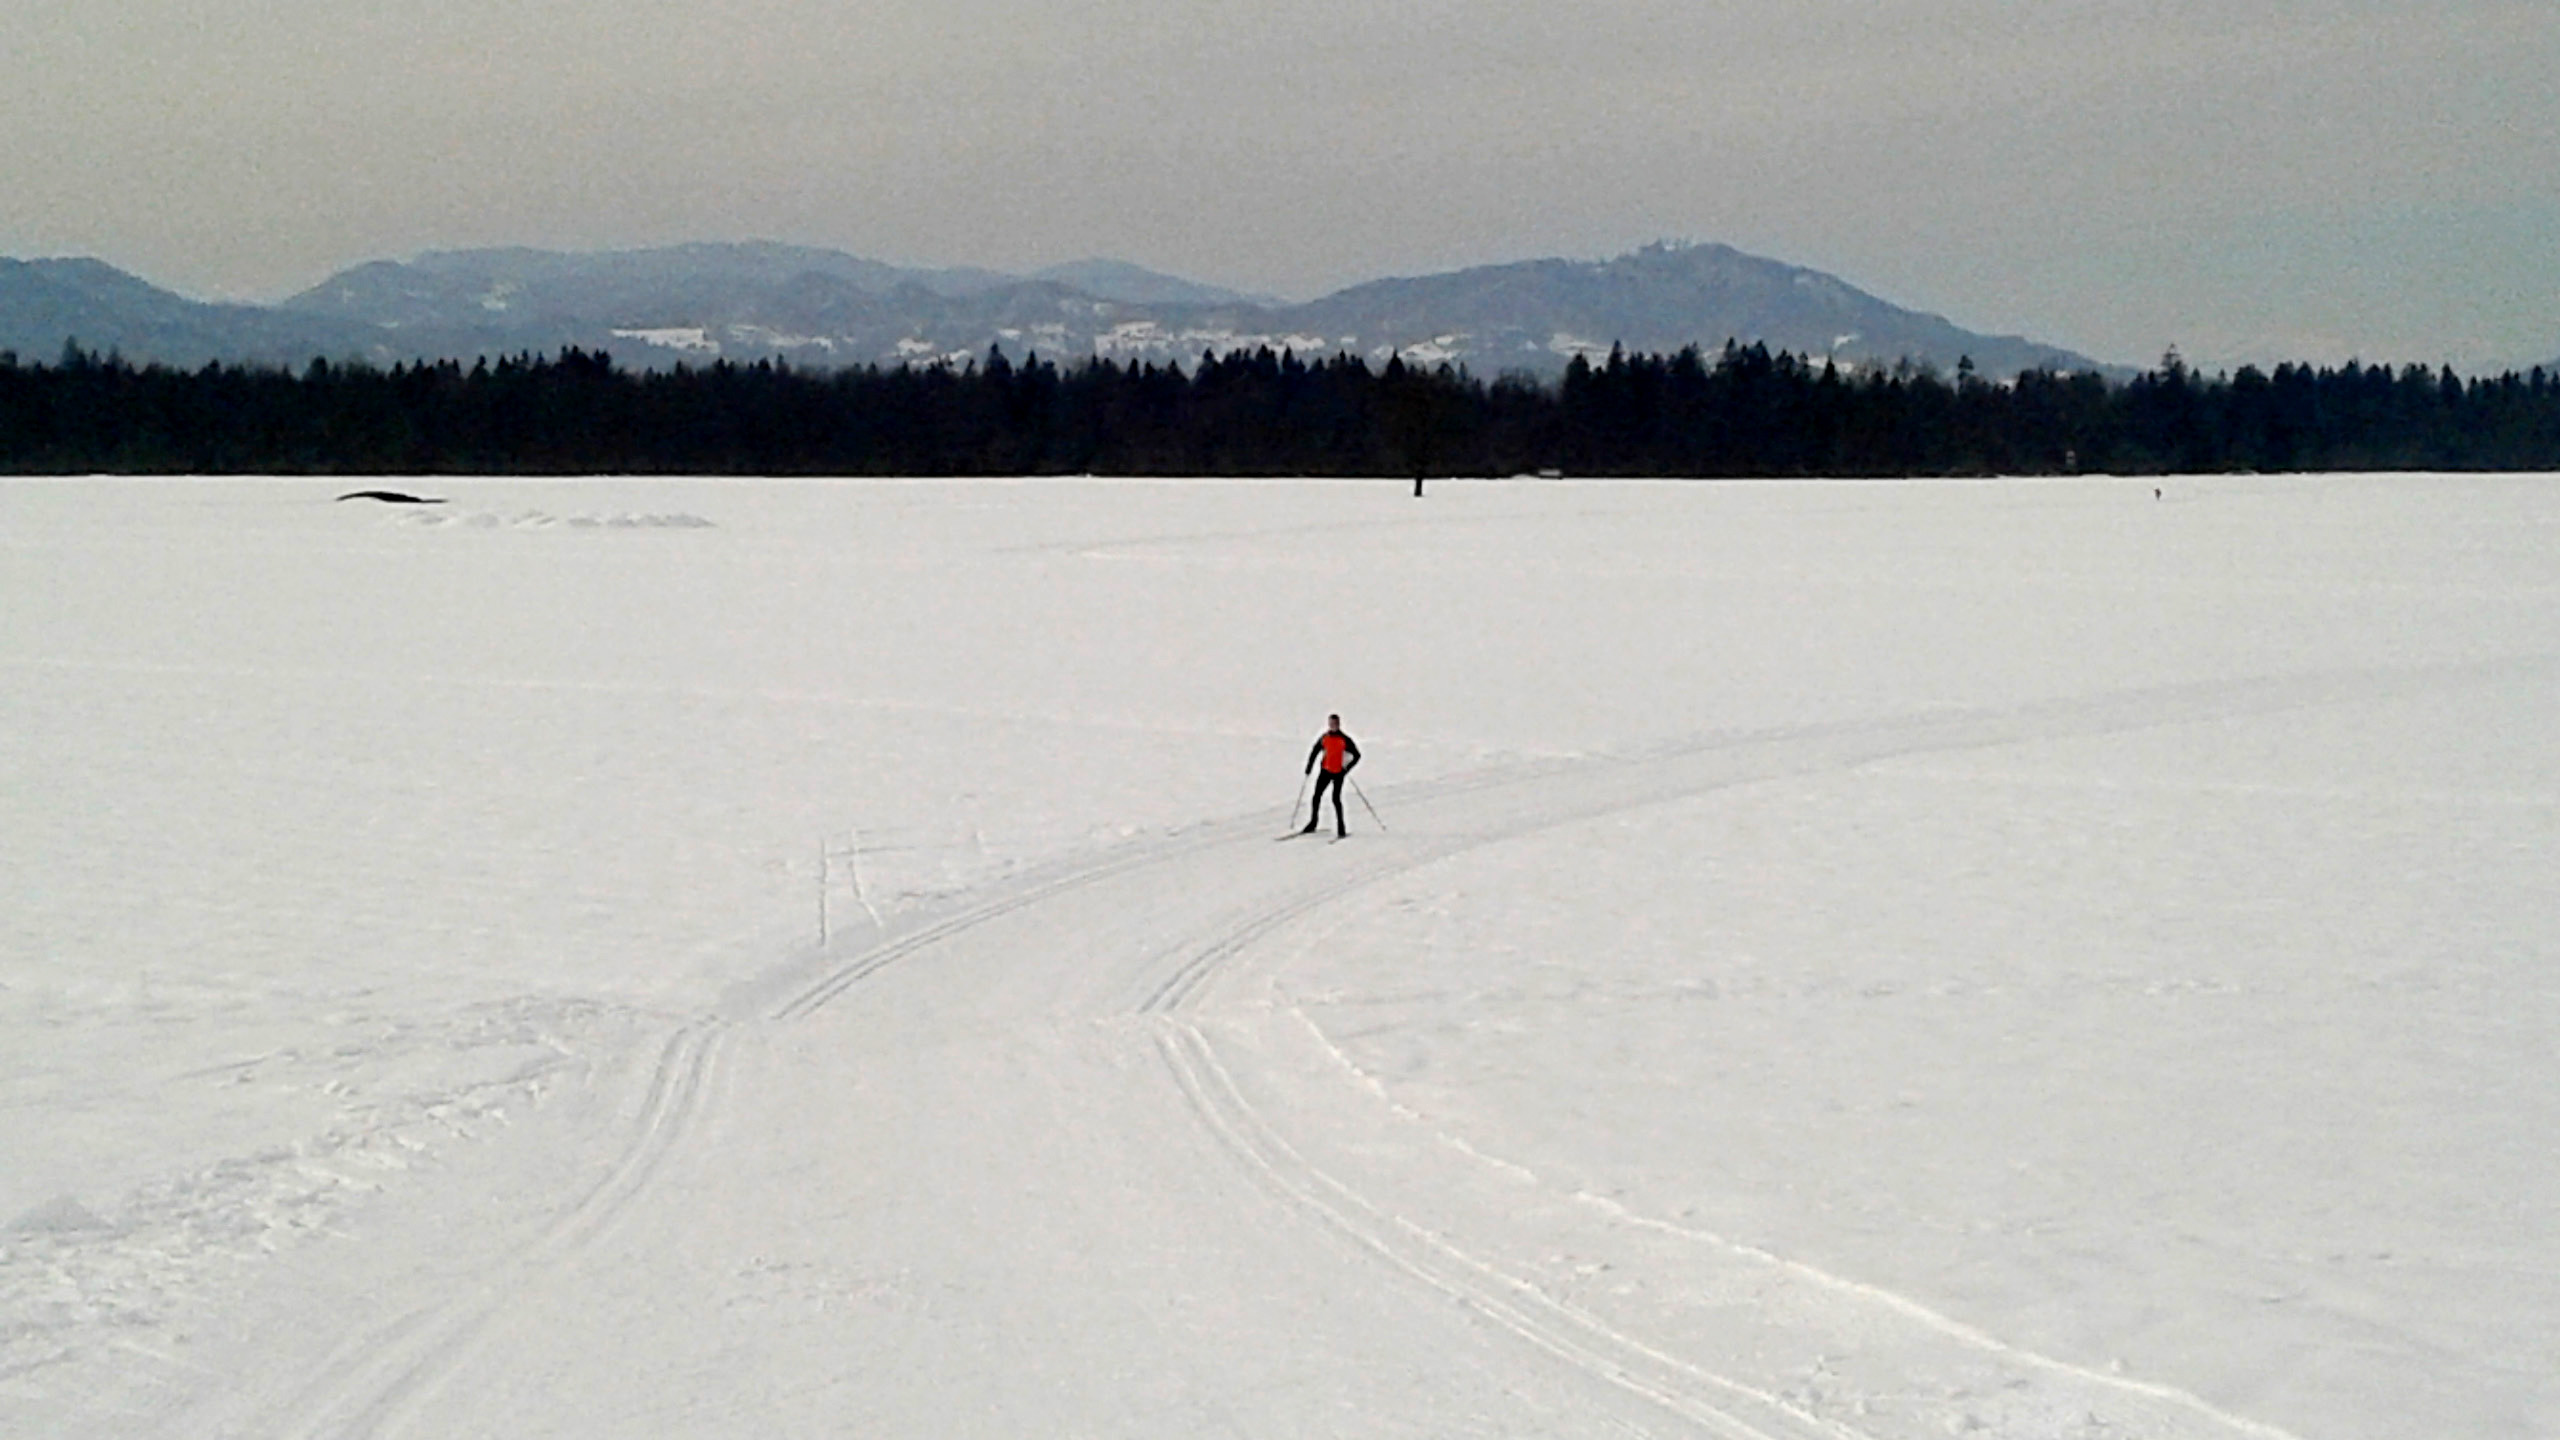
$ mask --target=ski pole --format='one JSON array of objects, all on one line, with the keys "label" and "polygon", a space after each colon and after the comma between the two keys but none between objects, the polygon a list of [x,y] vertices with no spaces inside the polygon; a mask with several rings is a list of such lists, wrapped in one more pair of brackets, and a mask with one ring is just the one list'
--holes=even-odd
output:
[{"label": "ski pole", "polygon": [[1356,782],[1346,772],[1344,778],[1378,827],[1383,834],[1388,829]]},{"label": "ski pole", "polygon": [[1311,773],[1303,776],[1297,799],[1293,801],[1290,812],[1289,824],[1296,825],[1296,805],[1303,803],[1311,777]]}]

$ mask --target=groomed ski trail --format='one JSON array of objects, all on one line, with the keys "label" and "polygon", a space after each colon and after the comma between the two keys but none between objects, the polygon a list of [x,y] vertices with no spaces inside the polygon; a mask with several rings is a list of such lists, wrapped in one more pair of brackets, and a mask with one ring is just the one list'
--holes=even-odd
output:
[{"label": "groomed ski trail", "polygon": [[610,1170],[508,1261],[496,1282],[405,1315],[388,1327],[352,1341],[292,1402],[284,1414],[268,1417],[255,1432],[288,1440],[316,1440],[387,1433],[406,1410],[465,1363],[517,1289],[533,1283],[593,1243],[649,1186],[651,1179],[692,1123],[728,1028],[716,1021],[684,1025],[669,1038],[654,1068],[638,1119]]},{"label": "groomed ski trail", "polygon": [[[917,1048],[1035,1031],[1078,1078],[1123,1078],[1133,1045],[1152,1055],[1156,1083],[1253,1188],[1337,1239],[1326,1275],[1310,1286],[1349,1297],[1402,1288],[1435,1295],[1518,1342],[1520,1364],[1548,1369],[1525,1434],[1567,1412],[1640,1432],[1884,1440],[1946,1417],[1881,1384],[1786,1388],[1743,1375],[1729,1359],[1554,1295],[1503,1255],[1536,1226],[1565,1223],[1635,1256],[1669,1257],[1670,1274],[1709,1265],[1791,1268],[1828,1297],[1814,1304],[1791,1292],[1784,1320],[1815,1343],[1908,1326],[1982,1387],[2033,1388],[2048,1420],[2077,1409],[2068,1433],[2287,1439],[2287,1432],[2173,1388],[2025,1352],[1910,1301],[1662,1221],[1564,1195],[1579,1221],[1556,1222],[1544,1196],[1529,1227],[1496,1198],[1468,1213],[1417,1220],[1393,1193],[1450,1178],[1442,1171],[1398,1175],[1365,1152],[1324,1149],[1328,1135],[1418,1123],[1318,1065],[1254,1074],[1231,1039],[1273,1019],[1210,1004],[1277,934],[1360,889],[1481,846],[1518,842],[1581,821],[1785,776],[1842,771],[1891,757],[2123,731],[2418,691],[2471,667],[2413,667],[2150,689],[1981,711],[1956,711],[1684,740],[1613,758],[1540,762],[1385,791],[1400,828],[1373,846],[1288,852],[1274,865],[1265,818],[1240,820],[1152,840],[1026,877],[858,954],[826,965],[759,1013],[687,1024],[668,1040],[632,1129],[610,1169],[496,1274],[347,1343],[253,1433],[319,1438],[454,1433],[456,1421],[543,1395],[521,1383],[459,1384],[516,1359],[496,1335],[527,1336],[535,1301],[555,1309],[600,1265],[606,1236],[655,1224],[658,1240],[682,1226],[664,1216],[670,1172],[717,1192],[724,1162],[819,1138],[799,1130],[753,1131],[773,1094],[712,1083],[736,1054],[831,1038],[816,1032],[886,977],[904,984],[843,1038],[898,1036]],[[1269,1243],[1264,1220],[1238,1216],[1226,1184],[1185,1165],[1169,1170],[1220,1204],[1192,1217],[1212,1245]],[[610,1367],[603,1347],[549,1330],[542,1341],[556,1362]],[[518,1410],[524,1434],[620,1433]],[[1526,1166],[1478,1155],[1472,1166],[1516,1187]],[[818,1375],[811,1392],[860,1392],[862,1375]],[[940,1018],[969,1023],[919,1037],[901,1024]],[[1130,1133],[1139,1149],[1169,1149],[1143,1124]],[[991,1167],[1031,1149],[993,1144]],[[706,1110],[733,1133],[706,1137]],[[1487,1393],[1526,1394],[1514,1376]],[[1270,1096],[1317,1102],[1292,1110]]]}]

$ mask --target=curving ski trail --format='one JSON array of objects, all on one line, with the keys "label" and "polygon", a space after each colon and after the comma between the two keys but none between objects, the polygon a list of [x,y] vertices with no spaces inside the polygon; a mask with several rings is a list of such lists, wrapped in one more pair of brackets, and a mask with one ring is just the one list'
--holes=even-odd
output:
[{"label": "curving ski trail", "polygon": [[263,1418],[250,1432],[282,1440],[338,1440],[394,1431],[403,1415],[469,1359],[488,1326],[516,1294],[597,1240],[639,1198],[693,1123],[728,1028],[716,1021],[681,1027],[664,1045],[630,1134],[609,1170],[475,1290],[414,1311],[347,1346],[281,1413]]},{"label": "curving ski trail", "polygon": [[[527,1296],[557,1284],[626,1218],[648,1210],[674,1156],[697,1161],[705,1093],[727,1047],[808,1027],[891,973],[938,1004],[970,1003],[937,983],[935,960],[962,960],[995,975],[1031,978],[1039,963],[1010,960],[1025,936],[1078,936],[1090,915],[1123,916],[1139,959],[1079,972],[1070,962],[1111,956],[1069,944],[1039,979],[1039,1007],[998,1023],[1016,1026],[1031,1014],[1144,1017],[1159,1072],[1195,1125],[1261,1189],[1351,1243],[1377,1267],[1378,1283],[1419,1287],[1454,1303],[1571,1373],[1646,1403],[1677,1428],[1737,1440],[1873,1440],[1905,1431],[1876,1428],[1856,1404],[1755,1379],[1689,1343],[1561,1295],[1504,1252],[1510,1219],[1496,1208],[1430,1221],[1389,1194],[1420,1180],[1307,1148],[1311,1122],[1319,1148],[1345,1100],[1300,1076],[1242,1078],[1216,1038],[1228,1022],[1211,1006],[1219,981],[1255,964],[1280,936],[1362,889],[1479,847],[1521,841],[1590,819],[1784,776],[1850,769],[1886,758],[2329,703],[2341,697],[2431,683],[2422,671],[2280,678],[2216,687],[2183,686],[1976,712],[1947,712],[1664,743],[1637,755],[1476,772],[1385,792],[1405,824],[1379,846],[1309,853],[1273,870],[1244,871],[1233,856],[1268,857],[1262,820],[1235,821],[1101,855],[1017,883],[828,968],[750,1021],[705,1021],[678,1031],[659,1060],[638,1120],[611,1169],[495,1276],[347,1346],[264,1432],[304,1440],[435,1430],[462,1373],[488,1360],[492,1326]],[[1720,1254],[1721,1262],[1786,1271],[1833,1296],[1810,1326],[1914,1325],[1960,1353],[2134,1404],[2130,1435],[2291,1437],[2164,1384],[2113,1376],[2024,1350],[1905,1298],[1579,1194],[1567,1197],[1597,1229],[1587,1243],[1644,1233]],[[1470,1152],[1470,1163],[1513,1184],[1530,1171],[1513,1160]],[[1319,1107],[1273,1113],[1269,1097],[1284,1090]],[[1201,1212],[1190,1221],[1211,1235],[1241,1222]],[[1128,1103],[1117,1090],[1094,1090],[1098,1114]],[[1069,1070],[1072,1084],[1098,1083],[1102,1072]]]}]

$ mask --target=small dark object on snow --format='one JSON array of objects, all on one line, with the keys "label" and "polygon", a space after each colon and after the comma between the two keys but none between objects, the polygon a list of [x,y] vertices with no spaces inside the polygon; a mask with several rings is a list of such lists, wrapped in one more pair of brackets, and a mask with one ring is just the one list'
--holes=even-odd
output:
[{"label": "small dark object on snow", "polygon": [[335,497],[340,502],[351,500],[369,500],[397,504],[440,504],[446,502],[440,497],[424,497],[403,492],[377,489],[370,489],[349,492]]}]

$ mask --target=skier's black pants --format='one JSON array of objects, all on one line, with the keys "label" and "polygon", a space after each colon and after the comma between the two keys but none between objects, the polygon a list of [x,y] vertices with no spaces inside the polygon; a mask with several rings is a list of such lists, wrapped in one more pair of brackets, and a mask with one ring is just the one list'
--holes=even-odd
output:
[{"label": "skier's black pants", "polygon": [[1318,826],[1325,797],[1329,787],[1332,794],[1338,835],[1348,835],[1344,818],[1342,792],[1345,772],[1320,771],[1315,786],[1313,803],[1309,820],[1304,828],[1306,832],[1313,832]]}]

